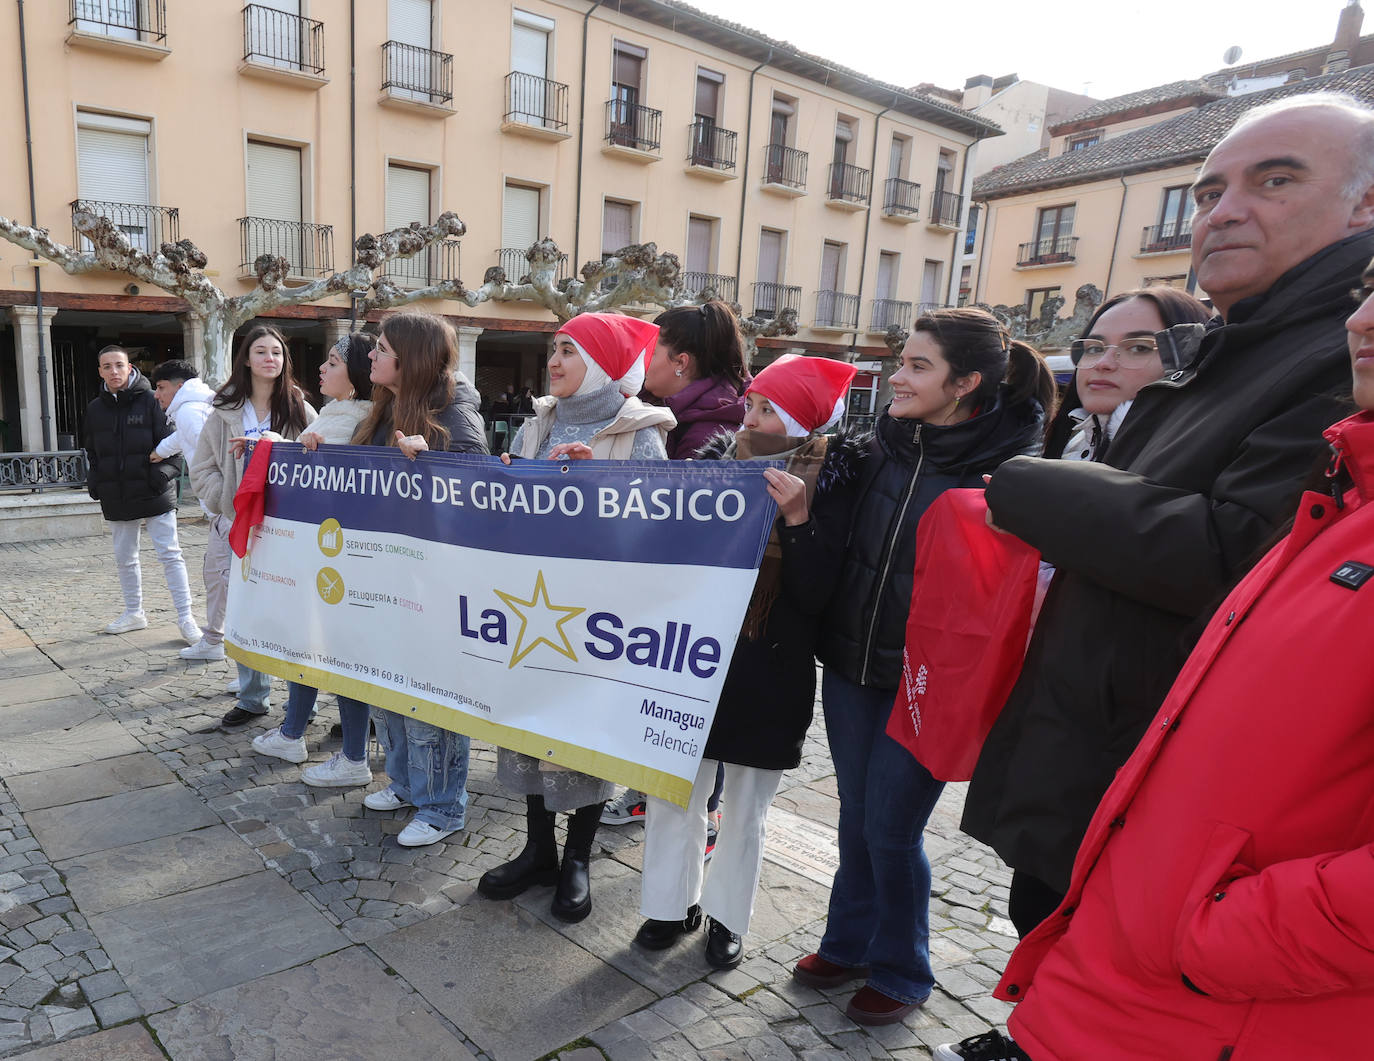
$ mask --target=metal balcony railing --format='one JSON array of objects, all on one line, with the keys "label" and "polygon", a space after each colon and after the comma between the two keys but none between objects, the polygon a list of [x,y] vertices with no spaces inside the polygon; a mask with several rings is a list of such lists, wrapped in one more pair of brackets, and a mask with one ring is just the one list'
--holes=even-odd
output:
[{"label": "metal balcony railing", "polygon": [[252,273],[256,259],[265,254],[284,258],[289,262],[291,275],[304,277],[327,275],[333,271],[332,226],[255,217],[239,218],[241,251],[241,269],[247,273]]},{"label": "metal balcony railing", "polygon": [[932,192],[927,224],[951,228],[955,228],[959,226],[962,209],[963,196],[940,189]]},{"label": "metal balcony railing", "polygon": [[909,328],[912,310],[912,302],[887,299],[873,299],[871,307],[870,331],[885,332],[892,324],[903,328]]},{"label": "metal balcony railing", "polygon": [[830,167],[828,193],[829,199],[864,204],[868,204],[871,197],[871,172],[867,169],[844,163],[832,163]]},{"label": "metal balcony railing", "polygon": [[709,293],[719,299],[730,302],[736,302],[738,291],[738,279],[729,275],[685,270],[682,274],[682,291],[694,298],[701,298]]},{"label": "metal balcony railing", "polygon": [[767,144],[765,150],[765,164],[763,182],[767,184],[775,184],[803,190],[806,186],[808,157],[808,153],[780,144]]},{"label": "metal balcony railing", "polygon": [[324,46],[323,23],[294,14],[257,4],[249,4],[243,8],[244,61],[320,75],[324,74]]},{"label": "metal balcony railing", "polygon": [[784,310],[789,309],[795,312],[799,312],[801,288],[772,282],[754,282],[753,287],[754,316],[771,319],[776,317]]},{"label": "metal balcony railing", "polygon": [[608,144],[649,152],[657,152],[660,148],[662,111],[617,98],[606,101],[606,119],[607,125],[606,140]]},{"label": "metal balcony railing", "polygon": [[417,102],[446,106],[452,102],[452,55],[394,41],[388,41],[383,44],[383,87],[393,98],[413,100]]},{"label": "metal balcony railing", "polygon": [[162,44],[166,38],[165,0],[69,0],[69,24],[74,30],[116,38]]},{"label": "metal balcony railing", "polygon": [[688,161],[691,165],[727,171],[734,170],[736,166],[737,136],[736,132],[718,127],[711,121],[699,118],[689,126],[689,152]]},{"label": "metal balcony railing", "polygon": [[[527,256],[528,248],[502,248],[497,251],[498,263],[506,275],[509,283],[527,283],[531,270]],[[561,252],[555,276],[555,284],[559,283],[569,277],[569,255]]]},{"label": "metal balcony railing", "polygon": [[899,178],[887,178],[884,183],[883,211],[890,214],[915,217],[919,214],[921,187],[918,183]]},{"label": "metal balcony railing", "polygon": [[858,328],[860,300],[858,296],[831,290],[819,290],[817,294],[814,326],[824,328]]},{"label": "metal balcony railing", "polygon": [[81,487],[86,483],[88,468],[84,450],[63,450],[40,452],[15,452],[0,454],[0,491],[13,490],[44,491],[42,490]]},{"label": "metal balcony railing", "polygon": [[[73,214],[83,211],[107,218],[124,233],[134,248],[155,255],[163,242],[176,242],[179,238],[179,209],[149,205],[77,199],[69,204]],[[84,251],[92,250],[90,241],[73,227],[73,245]]]},{"label": "metal balcony railing", "polygon": [[386,264],[384,275],[398,285],[415,288],[429,286],[460,277],[460,241],[456,239],[446,239],[433,244],[411,257],[403,259],[393,259]]},{"label": "metal balcony railing", "polygon": [[1017,266],[1055,264],[1073,262],[1076,258],[1076,247],[1078,236],[1061,236],[1056,238],[1036,240],[1018,245]]},{"label": "metal balcony railing", "polygon": [[916,315],[918,318],[939,310],[950,307],[945,303],[939,302],[919,302],[916,306]]},{"label": "metal balcony railing", "polygon": [[1174,220],[1161,225],[1150,226],[1143,229],[1141,245],[1141,253],[1156,253],[1189,249],[1191,244],[1192,222],[1190,217],[1182,221]]},{"label": "metal balcony railing", "polygon": [[506,106],[504,120],[559,131],[566,131],[568,124],[568,85],[525,73],[514,71],[506,75]]}]

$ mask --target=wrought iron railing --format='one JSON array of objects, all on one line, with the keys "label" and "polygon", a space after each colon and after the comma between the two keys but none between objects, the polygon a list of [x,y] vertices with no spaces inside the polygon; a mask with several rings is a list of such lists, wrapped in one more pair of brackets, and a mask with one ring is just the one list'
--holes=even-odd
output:
[{"label": "wrought iron railing", "polygon": [[[498,263],[511,283],[527,283],[531,270],[530,263],[527,257],[528,248],[501,248],[497,251]],[[569,255],[561,252],[555,276],[555,284],[560,283],[569,277]]]},{"label": "wrought iron railing", "polygon": [[892,324],[903,328],[909,328],[913,306],[911,302],[888,299],[873,299],[871,308],[870,331],[886,331]]},{"label": "wrought iron railing", "polygon": [[828,194],[829,199],[865,204],[869,203],[871,196],[871,172],[867,169],[844,163],[831,163],[829,175]]},{"label": "wrought iron railing", "polygon": [[701,298],[709,293],[714,297],[725,301],[736,302],[738,292],[738,281],[736,277],[724,274],[694,271],[684,271],[681,275],[683,292],[695,298]]},{"label": "wrought iron railing", "polygon": [[456,239],[446,239],[433,244],[409,258],[390,260],[385,266],[384,275],[395,283],[410,287],[424,287],[460,277],[460,241]]},{"label": "wrought iron railing", "polygon": [[568,85],[525,73],[513,71],[506,75],[506,106],[504,120],[565,132],[568,125]]},{"label": "wrought iron railing", "polygon": [[899,178],[887,178],[884,183],[883,211],[890,214],[915,217],[919,214],[919,207],[921,187],[918,183]]},{"label": "wrought iron railing", "polygon": [[824,328],[857,328],[858,324],[860,301],[859,296],[831,290],[821,290],[817,292],[814,326]]},{"label": "wrought iron railing", "polygon": [[662,111],[619,98],[606,101],[606,142],[612,145],[631,148],[647,152],[655,152],[660,150]]},{"label": "wrought iron railing", "polygon": [[[69,204],[74,215],[79,211],[95,214],[108,219],[125,234],[132,246],[147,253],[156,254],[162,242],[176,242],[179,238],[179,209],[150,205],[77,199]],[[73,225],[73,245],[84,251],[91,250],[91,242],[77,230]]]},{"label": "wrought iron railing", "polygon": [[297,276],[316,276],[327,275],[333,271],[332,226],[255,217],[239,218],[241,249],[241,269],[247,273],[252,273],[257,258],[265,254],[287,259],[291,274]]},{"label": "wrought iron railing", "polygon": [[452,102],[452,55],[395,41],[388,41],[383,44],[383,87],[393,98],[410,99],[419,102],[446,106]]},{"label": "wrought iron railing", "polygon": [[1060,236],[1055,238],[1036,240],[1020,244],[1018,248],[1017,265],[1022,266],[1067,263],[1076,260],[1076,247],[1078,236]]},{"label": "wrought iron railing", "polygon": [[801,287],[786,285],[773,282],[754,282],[753,287],[754,317],[776,318],[783,310],[788,309],[798,313],[800,305]]},{"label": "wrought iron railing", "polygon": [[1160,225],[1145,227],[1142,234],[1141,253],[1155,253],[1187,249],[1191,246],[1192,218],[1181,221],[1176,220]]},{"label": "wrought iron railing", "polygon": [[765,164],[763,180],[764,184],[774,184],[799,189],[805,189],[807,176],[808,153],[780,144],[767,144],[765,150]]},{"label": "wrought iron railing", "polygon": [[918,302],[916,306],[916,316],[918,317],[927,315],[935,311],[943,309],[950,308],[946,303],[930,301],[932,302]]},{"label": "wrought iron railing", "polygon": [[16,452],[0,454],[0,490],[21,490],[38,491],[85,486],[87,476],[86,454],[81,449],[43,452]]},{"label": "wrought iron railing", "polygon": [[958,194],[941,190],[932,192],[927,224],[956,229],[959,225],[962,209],[963,197]]},{"label": "wrought iron railing", "polygon": [[69,23],[75,30],[121,39],[163,43],[166,37],[165,0],[69,0]]},{"label": "wrought iron railing", "polygon": [[691,165],[727,171],[736,169],[737,132],[716,126],[714,122],[707,119],[698,118],[689,128],[689,152],[688,161]]},{"label": "wrought iron railing", "polygon": [[259,4],[249,4],[243,8],[244,61],[320,75],[324,74],[324,23]]}]

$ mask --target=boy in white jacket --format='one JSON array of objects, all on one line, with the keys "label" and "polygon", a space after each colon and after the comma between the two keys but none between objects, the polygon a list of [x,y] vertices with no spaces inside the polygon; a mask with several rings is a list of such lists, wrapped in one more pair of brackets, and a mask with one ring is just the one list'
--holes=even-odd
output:
[{"label": "boy in white jacket", "polygon": [[155,395],[174,431],[158,445],[149,457],[154,464],[179,453],[189,460],[194,456],[202,428],[209,415],[214,391],[200,379],[194,367],[186,360],[174,359],[158,364],[151,376]]}]

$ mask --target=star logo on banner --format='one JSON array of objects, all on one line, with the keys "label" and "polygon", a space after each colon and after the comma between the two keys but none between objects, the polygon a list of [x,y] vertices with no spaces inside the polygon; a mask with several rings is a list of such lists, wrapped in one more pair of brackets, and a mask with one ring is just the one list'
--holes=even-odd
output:
[{"label": "star logo on banner", "polygon": [[493,591],[521,621],[508,669],[512,668],[542,643],[575,662],[577,658],[563,628],[565,623],[584,612],[586,608],[553,605],[549,600],[542,570],[538,574],[530,600],[523,600],[511,594],[498,590]]}]

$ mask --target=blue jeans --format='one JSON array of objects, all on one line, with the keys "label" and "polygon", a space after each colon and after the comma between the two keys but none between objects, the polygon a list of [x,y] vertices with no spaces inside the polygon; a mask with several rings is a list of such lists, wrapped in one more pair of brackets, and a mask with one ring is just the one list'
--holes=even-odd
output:
[{"label": "blue jeans", "polygon": [[929,901],[931,874],[921,835],[944,787],[911,754],[884,733],[896,691],[861,687],[826,669],[822,681],[823,710],[839,790],[839,865],[832,888],[826,930],[819,948],[820,957],[844,967],[871,966],[868,985],[899,1002],[910,1003],[927,998],[935,984],[929,957]]},{"label": "blue jeans", "polygon": [[270,708],[269,695],[271,676],[265,673],[254,670],[241,663],[236,663],[240,685],[237,701],[238,708],[251,714],[266,715]]},{"label": "blue jeans", "polygon": [[466,783],[470,742],[468,737],[432,725],[411,716],[374,708],[377,736],[383,747],[392,793],[417,807],[415,818],[439,829],[458,830],[464,827],[467,800]]},{"label": "blue jeans", "polygon": [[[366,758],[366,746],[370,708],[368,704],[336,694],[343,734],[342,750],[345,757],[354,762],[363,762]],[[302,737],[309,719],[314,711],[318,689],[290,681],[288,685],[288,698],[281,730],[284,736],[294,739]]]}]

